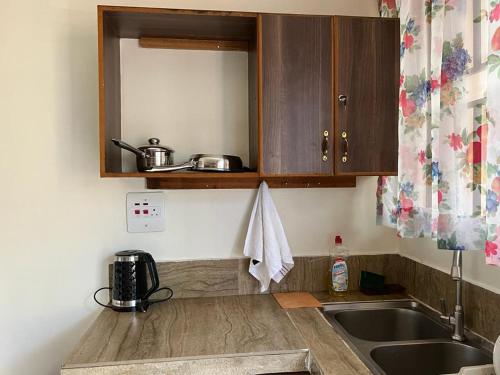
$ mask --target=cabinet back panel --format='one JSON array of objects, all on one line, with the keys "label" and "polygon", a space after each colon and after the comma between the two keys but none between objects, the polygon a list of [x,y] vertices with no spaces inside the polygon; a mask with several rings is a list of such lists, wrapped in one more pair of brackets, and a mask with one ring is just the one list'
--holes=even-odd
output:
[{"label": "cabinet back panel", "polygon": [[[175,149],[174,158],[175,163],[186,162],[191,154],[200,153],[233,154],[242,158],[246,167],[249,163],[249,119],[248,96],[248,52],[178,50],[139,48],[137,39],[121,39],[121,46],[121,98],[122,136],[124,140],[134,145],[141,145],[147,143],[147,139],[154,136],[160,138],[162,143]],[[135,171],[135,155],[123,150],[123,169],[126,173]]]}]

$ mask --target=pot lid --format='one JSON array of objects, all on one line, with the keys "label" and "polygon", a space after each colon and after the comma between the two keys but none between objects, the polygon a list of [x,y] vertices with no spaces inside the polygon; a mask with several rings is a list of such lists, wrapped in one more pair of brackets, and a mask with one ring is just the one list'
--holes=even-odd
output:
[{"label": "pot lid", "polygon": [[160,145],[160,139],[158,138],[150,138],[148,141],[149,143],[150,144],[138,147],[140,150],[144,151],[148,150],[155,151],[166,151],[172,153],[175,151],[172,148],[165,146]]}]

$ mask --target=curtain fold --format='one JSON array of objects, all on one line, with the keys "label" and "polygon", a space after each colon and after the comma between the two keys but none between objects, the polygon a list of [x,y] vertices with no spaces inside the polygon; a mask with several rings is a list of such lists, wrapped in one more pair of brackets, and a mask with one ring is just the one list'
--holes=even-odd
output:
[{"label": "curtain fold", "polygon": [[481,22],[488,24],[488,45],[489,53],[487,59],[488,70],[487,91],[487,103],[486,120],[488,125],[484,137],[488,139],[486,165],[487,184],[485,190],[486,198],[485,206],[487,214],[486,219],[487,228],[485,250],[487,263],[493,265],[500,266],[500,210],[499,206],[500,200],[500,0],[494,0],[490,2],[490,8],[485,12],[482,11],[480,17]]},{"label": "curtain fold", "polygon": [[499,243],[500,239],[498,206],[500,198],[500,124],[500,0],[402,0],[399,5],[397,1],[383,0],[379,2],[381,16],[400,16],[401,38],[400,45],[401,65],[399,111],[399,177],[379,177],[377,191],[377,223],[397,228],[398,235],[405,238],[426,237],[436,238],[439,249],[485,251],[487,264],[500,265]]}]

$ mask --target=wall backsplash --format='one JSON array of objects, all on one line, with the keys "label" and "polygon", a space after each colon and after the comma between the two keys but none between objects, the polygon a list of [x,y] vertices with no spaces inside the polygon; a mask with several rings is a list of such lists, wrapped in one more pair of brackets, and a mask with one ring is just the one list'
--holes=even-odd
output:
[{"label": "wall backsplash", "polygon": [[[409,294],[438,310],[440,309],[440,298],[445,298],[448,312],[453,311],[455,300],[455,283],[448,274],[405,257],[400,257],[400,271],[399,275],[402,284],[406,287]],[[465,315],[465,326],[489,340],[494,342],[500,334],[500,317],[498,313],[500,310],[500,295],[464,280],[463,285],[463,303]]]}]

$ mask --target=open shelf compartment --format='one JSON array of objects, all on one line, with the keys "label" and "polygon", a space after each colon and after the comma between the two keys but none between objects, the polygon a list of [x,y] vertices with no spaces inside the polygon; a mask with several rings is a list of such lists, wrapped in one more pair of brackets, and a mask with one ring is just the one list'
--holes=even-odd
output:
[{"label": "open shelf compartment", "polygon": [[[100,163],[100,172],[102,177],[132,177],[186,179],[198,176],[197,178],[215,178],[214,174],[195,172],[169,173],[160,173],[130,172],[123,169],[122,151],[111,142],[112,138],[122,138],[122,92],[120,39],[138,39],[139,45],[146,48],[189,49],[230,51],[246,51],[248,55],[248,159],[246,165],[254,172],[238,173],[239,178],[245,179],[258,177],[258,116],[257,99],[258,95],[257,60],[257,14],[251,13],[180,10],[149,8],[98,6],[99,83]],[[228,177],[219,177],[224,180]]]}]

